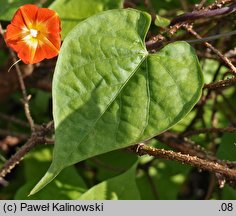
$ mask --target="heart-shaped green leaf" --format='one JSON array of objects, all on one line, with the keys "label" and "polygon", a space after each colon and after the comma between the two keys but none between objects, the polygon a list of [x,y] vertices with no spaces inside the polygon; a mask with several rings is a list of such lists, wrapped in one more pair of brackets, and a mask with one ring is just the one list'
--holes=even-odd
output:
[{"label": "heart-shaped green leaf", "polygon": [[186,42],[178,42],[168,45],[156,54],[148,54],[144,44],[144,40],[152,18],[147,13],[129,9],[123,9],[104,12],[89,18],[75,27],[65,40],[62,47],[56,67],[53,83],[53,110],[55,125],[55,140],[54,155],[52,164],[45,176],[32,191],[33,194],[51,181],[63,168],[93,156],[131,145],[148,139],[166,130],[175,124],[185,116],[199,99],[203,83],[202,75],[198,60],[193,49]]}]

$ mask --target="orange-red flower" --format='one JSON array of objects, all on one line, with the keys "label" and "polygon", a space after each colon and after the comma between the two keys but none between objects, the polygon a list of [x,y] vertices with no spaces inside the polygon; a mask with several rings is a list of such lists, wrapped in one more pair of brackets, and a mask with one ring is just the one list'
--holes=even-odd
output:
[{"label": "orange-red flower", "polygon": [[26,64],[31,64],[39,62],[46,58],[49,59],[54,57],[58,55],[61,43],[61,39],[60,32],[61,31],[60,24],[60,19],[57,13],[52,10],[45,8],[39,8],[35,5],[26,4],[20,7],[16,12],[11,22],[7,27],[5,36],[5,40],[8,46],[18,53],[18,57]]}]

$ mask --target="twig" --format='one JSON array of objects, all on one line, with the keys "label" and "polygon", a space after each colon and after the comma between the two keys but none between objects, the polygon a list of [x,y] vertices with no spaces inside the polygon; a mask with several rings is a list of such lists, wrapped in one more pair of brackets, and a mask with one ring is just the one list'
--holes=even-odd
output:
[{"label": "twig", "polygon": [[191,131],[188,131],[182,134],[183,137],[186,137],[200,134],[209,133],[225,133],[223,132],[232,133],[236,133],[236,128],[228,127],[224,128],[203,128]]},{"label": "twig", "polygon": [[[29,98],[30,98],[27,94],[27,93],[24,82],[21,70],[18,64],[13,65],[15,66],[19,82],[23,97],[23,100],[22,100],[26,117],[28,121],[32,132],[34,132],[35,131],[35,127],[33,119],[30,112],[29,105]],[[10,53],[11,56],[14,62],[18,61],[17,60],[15,53],[11,50],[13,49],[9,49]],[[3,29],[1,24],[1,22],[0,25],[0,33],[4,39],[4,37]]]},{"label": "twig", "polygon": [[179,1],[181,2],[181,5],[184,11],[187,11],[188,9],[188,4],[186,0]]},{"label": "twig", "polygon": [[[217,123],[218,125],[217,111],[218,95],[219,97],[218,90],[217,92],[213,92],[213,101],[211,117],[211,127],[214,128],[218,128]],[[219,134],[214,132],[212,133],[208,133],[208,134],[210,137],[212,141],[211,142],[210,150],[215,154],[217,150],[216,145],[216,140]],[[207,139],[207,136],[206,137]]]},{"label": "twig", "polygon": [[[216,162],[208,161],[209,160],[199,158],[195,156],[192,156],[180,153],[181,152],[176,152],[169,150],[160,149],[152,147],[145,145],[141,145],[141,146],[136,145],[129,148],[131,151],[136,152],[141,156],[144,155],[148,155],[153,156],[156,158],[161,158],[169,160],[173,160],[196,167],[200,169],[205,170],[216,173],[219,173],[227,178],[231,180],[236,180],[236,170],[232,169],[229,169],[228,167]],[[137,146],[138,146],[138,150],[137,151]]]},{"label": "twig", "polygon": [[224,88],[234,85],[236,82],[236,77],[234,78],[230,78],[226,80],[222,80],[207,84],[204,85],[204,89],[210,89],[214,90],[215,89]]},{"label": "twig", "polygon": [[7,187],[9,184],[9,182],[2,178],[0,178],[0,185],[4,187]]},{"label": "twig", "polygon": [[200,10],[187,13],[185,13],[176,17],[171,21],[170,26],[172,26],[178,23],[183,22],[188,22],[202,18],[206,18],[211,17],[222,15],[230,14],[236,11],[236,3],[234,3],[230,5],[225,7],[212,10]]},{"label": "twig", "polygon": [[[197,109],[198,108],[194,118],[192,120],[189,124],[185,129],[185,132],[190,130],[199,119],[203,119],[204,110],[204,106],[209,98],[211,97],[211,91],[213,90],[209,89],[208,90],[208,91],[206,95],[202,94],[202,95],[201,99],[197,105]],[[216,79],[220,71],[221,67],[221,65],[219,65],[216,71],[212,80],[213,83]]]},{"label": "twig", "polygon": [[0,113],[0,118],[6,121],[12,122],[19,125],[23,127],[28,127],[26,128],[30,127],[28,123],[19,119],[16,118],[12,116],[10,116]]},{"label": "twig", "polygon": [[160,199],[159,198],[159,194],[156,186],[155,183],[154,179],[152,177],[149,172],[149,169],[148,169],[144,170],[144,171],[147,177],[147,179],[149,183],[152,190],[152,192],[156,200]]},{"label": "twig", "polygon": [[203,159],[219,163],[223,165],[226,165],[231,168],[232,167],[236,167],[236,163],[231,161],[223,160],[218,160],[218,158],[213,155],[213,153],[206,150],[201,146],[186,138],[184,138],[174,133],[168,131],[154,138],[158,139],[157,140],[171,147],[176,150],[181,152],[192,156],[196,156]]},{"label": "twig", "polygon": [[[164,32],[153,37],[148,41],[145,43],[148,50],[152,50],[153,49],[159,44],[165,40],[167,40],[167,37],[162,36],[165,35],[171,35],[171,36],[177,32],[182,26],[187,24],[190,23],[191,19],[188,19],[189,17],[182,21],[178,21],[178,15],[177,17],[173,19],[170,25],[170,28],[169,28]],[[236,3],[224,8],[222,11],[221,7],[224,5],[228,3],[235,2],[231,0],[223,0],[215,2],[211,5],[210,5],[205,9],[201,6],[206,2],[202,1],[202,5],[201,5],[197,8],[195,9],[198,9],[192,12],[193,13],[198,13],[196,14],[206,13],[210,14],[215,15],[218,13],[222,13],[228,14],[234,12],[236,9]],[[210,11],[215,9],[216,9],[220,10],[218,12],[214,11],[212,12]],[[208,11],[205,10],[208,9]]]},{"label": "twig", "polygon": [[[27,94],[23,78],[22,73],[18,64],[15,65],[15,66],[19,81],[23,97],[23,100],[22,100],[24,107],[25,114],[30,126],[32,132],[36,131],[35,130],[35,127],[33,119],[30,112],[29,105],[29,101],[30,97]],[[10,53],[14,62],[17,60],[15,56],[15,54],[10,48]]]},{"label": "twig", "polygon": [[207,7],[205,8],[207,9],[211,9],[209,10],[220,8],[224,5],[227,4],[233,3],[236,1],[234,0],[216,0],[215,3],[212,4]]},{"label": "twig", "polygon": [[52,139],[46,137],[45,140],[45,144],[47,144],[54,145],[55,143],[56,142]]},{"label": "twig", "polygon": [[27,140],[30,136],[26,134],[13,132],[6,130],[0,129],[0,135],[3,136],[13,136],[19,138],[21,140]]},{"label": "twig", "polygon": [[196,10],[201,10],[206,2],[206,0],[201,0],[201,2],[196,6]]},{"label": "twig", "polygon": [[158,44],[156,43],[159,43],[167,39],[162,35],[160,34],[161,35],[157,35],[153,37],[148,41],[145,42],[145,44],[148,50],[152,49],[153,48]]},{"label": "twig", "polygon": [[209,200],[212,196],[213,191],[214,193],[215,181],[215,175],[213,174],[210,175],[210,180],[208,186],[207,192],[204,199],[207,200]]},{"label": "twig", "polygon": [[[229,67],[232,71],[233,72],[236,74],[236,69],[235,67],[229,59],[225,56],[218,50],[209,43],[208,42],[204,42],[204,45],[208,48],[210,49],[222,59]],[[197,32],[193,30],[192,26],[188,25],[184,25],[183,27],[190,33],[196,37],[196,38],[201,39],[203,38],[197,33]]]},{"label": "twig", "polygon": [[221,102],[223,103],[218,103],[217,105],[219,110],[221,110],[223,115],[227,118],[228,122],[233,126],[236,127],[236,120],[235,111],[231,111],[233,110],[229,107],[228,108],[225,102]]},{"label": "twig", "polygon": [[4,178],[8,172],[9,174],[13,168],[22,160],[24,156],[38,144],[44,144],[46,143],[46,139],[45,138],[47,134],[52,132],[53,130],[53,122],[49,122],[47,125],[43,125],[40,129],[35,131],[27,142],[2,166],[0,170],[0,177]]},{"label": "twig", "polygon": [[[216,60],[218,61],[219,59],[221,62],[221,63],[227,66],[225,62],[218,58],[217,56],[207,52],[204,50],[200,50],[202,51],[197,50],[197,55],[202,58],[204,58]],[[236,59],[232,58],[230,58],[231,62],[235,64],[236,63]]]},{"label": "twig", "polygon": [[[227,32],[215,35],[214,35],[200,39],[189,40],[185,40],[186,42],[191,43],[200,43],[214,40],[224,37],[228,37],[236,34],[236,30],[228,32]],[[228,57],[226,54],[224,55],[227,57]]]},{"label": "twig", "polygon": [[206,98],[205,97],[201,97],[203,98],[200,104],[199,106],[198,104],[198,108],[196,113],[194,117],[187,126],[186,125],[185,131],[187,131],[193,128],[193,127],[197,121],[203,117],[204,111],[203,107],[206,102]]},{"label": "twig", "polygon": [[136,4],[130,1],[125,0],[123,4],[123,7],[126,8],[136,8]]},{"label": "twig", "polygon": [[224,103],[227,104],[228,108],[229,108],[229,111],[230,109],[232,113],[236,113],[236,109],[227,97],[221,92],[219,92],[219,94],[222,98]]},{"label": "twig", "polygon": [[226,53],[224,55],[229,58],[232,57],[236,56],[236,48],[233,48],[235,49],[230,50]]},{"label": "twig", "polygon": [[13,168],[22,160],[25,154],[35,147],[36,144],[38,144],[38,140],[33,137],[29,139],[9,160],[1,167],[0,172],[0,177],[4,178],[7,174],[8,173],[10,173]]}]

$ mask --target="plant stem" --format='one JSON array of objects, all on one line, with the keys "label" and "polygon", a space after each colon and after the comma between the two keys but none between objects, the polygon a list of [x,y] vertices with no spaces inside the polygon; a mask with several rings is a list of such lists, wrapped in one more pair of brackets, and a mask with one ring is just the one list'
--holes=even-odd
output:
[{"label": "plant stem", "polygon": [[[15,66],[19,82],[20,86],[22,92],[23,100],[22,100],[26,117],[28,121],[32,132],[36,131],[35,130],[34,120],[33,119],[30,112],[29,105],[29,98],[30,98],[27,94],[27,93],[24,82],[21,70],[18,64],[13,65]],[[17,60],[15,53],[9,47],[10,54],[14,62],[18,61]],[[0,33],[4,39],[3,27],[2,29],[2,27],[1,22],[0,25]]]},{"label": "plant stem", "polygon": [[197,167],[199,169],[205,170],[216,173],[219,173],[227,178],[231,180],[236,180],[236,171],[235,169],[231,169],[217,162],[210,161],[205,159],[198,158],[198,157],[180,153],[181,152],[175,152],[170,150],[160,149],[148,146],[144,144],[140,144],[130,147],[131,151],[135,152],[141,156],[144,155],[148,155],[153,156],[156,158],[161,158],[169,160],[173,160],[186,164]]}]

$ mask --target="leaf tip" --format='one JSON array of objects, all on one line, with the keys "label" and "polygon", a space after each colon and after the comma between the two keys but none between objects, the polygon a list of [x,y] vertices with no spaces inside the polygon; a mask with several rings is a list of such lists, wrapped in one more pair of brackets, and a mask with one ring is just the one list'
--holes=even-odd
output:
[{"label": "leaf tip", "polygon": [[51,166],[44,176],[42,178],[35,186],[30,192],[28,195],[28,197],[33,195],[40,191],[42,189],[48,184],[60,173],[61,169],[60,170],[56,170],[51,167],[53,166]]}]

